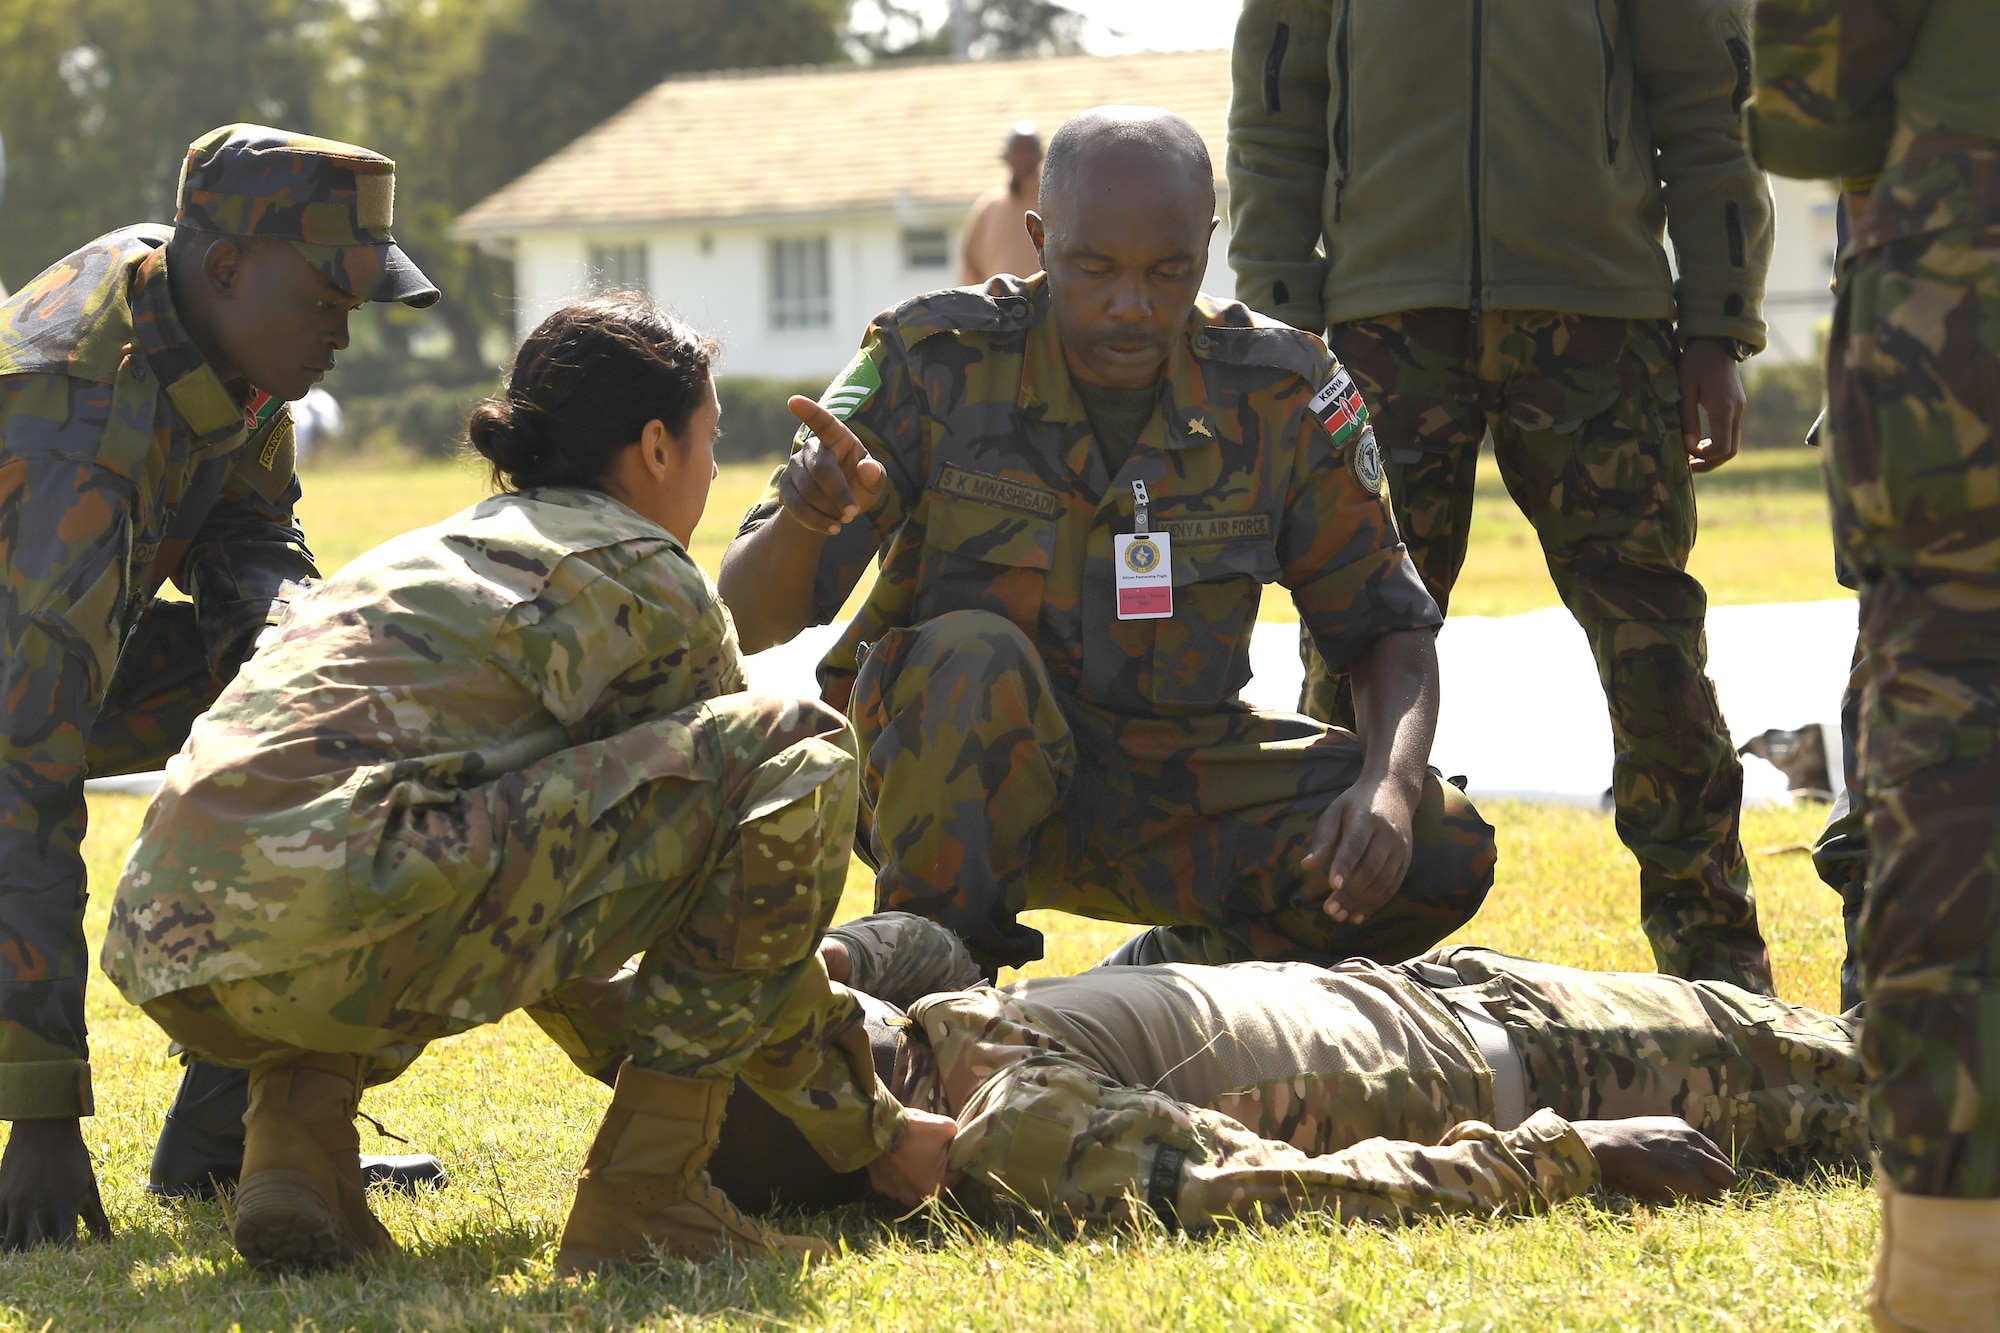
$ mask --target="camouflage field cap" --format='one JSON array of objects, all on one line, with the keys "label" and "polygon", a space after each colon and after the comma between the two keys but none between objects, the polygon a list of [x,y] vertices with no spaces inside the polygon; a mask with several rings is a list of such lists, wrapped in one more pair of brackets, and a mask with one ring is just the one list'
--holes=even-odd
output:
[{"label": "camouflage field cap", "polygon": [[253,124],[235,124],[212,130],[190,145],[177,192],[176,225],[227,235],[286,239],[330,280],[348,292],[371,301],[399,301],[413,307],[427,307],[439,299],[439,291],[392,238],[394,161],[358,146]]}]

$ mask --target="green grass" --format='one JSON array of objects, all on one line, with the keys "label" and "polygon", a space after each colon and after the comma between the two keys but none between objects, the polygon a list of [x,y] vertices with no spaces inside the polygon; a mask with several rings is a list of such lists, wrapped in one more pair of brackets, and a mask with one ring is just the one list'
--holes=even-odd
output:
[{"label": "green grass", "polygon": [[[1830,538],[1817,452],[1801,449],[1747,453],[1716,473],[1697,479],[1701,532],[1690,565],[1717,605],[1850,597],[1833,579]],[[444,463],[360,470],[336,458],[306,471],[301,519],[323,570],[330,572],[388,535],[438,519],[486,495],[484,475],[468,463]],[[1491,457],[1481,459],[1469,555],[1451,603],[1454,615],[1507,615],[1560,605],[1531,527],[1507,494]],[[693,543],[694,556],[713,572],[744,513],[763,491],[772,467],[768,463],[724,465]],[[1264,598],[1260,616],[1268,620],[1296,620],[1288,594],[1273,584]],[[851,614],[866,585],[848,603]]]},{"label": "green grass", "polygon": [[[1617,1199],[1583,1199],[1529,1220],[1435,1222],[1399,1230],[1335,1225],[1319,1217],[1204,1239],[1097,1231],[1074,1243],[968,1229],[944,1215],[901,1223],[860,1211],[808,1225],[846,1237],[852,1253],[804,1273],[773,1264],[659,1264],[585,1283],[555,1277],[551,1258],[577,1168],[607,1097],[519,1017],[437,1045],[399,1082],[368,1096],[370,1114],[447,1162],[455,1183],[442,1195],[378,1201],[404,1255],[342,1275],[272,1279],[250,1273],[230,1248],[221,1204],[157,1204],[141,1190],[157,1125],[179,1076],[160,1033],[98,976],[89,997],[99,1114],[85,1125],[117,1236],[111,1243],[0,1260],[0,1330],[130,1329],[664,1329],[720,1328],[955,1329],[1865,1329],[1859,1303],[1875,1232],[1873,1199],[1862,1179],[1841,1175],[1799,1184],[1754,1178],[1721,1204],[1650,1209]],[[1501,832],[1498,886],[1465,939],[1584,967],[1645,968],[1650,960],[1636,923],[1636,874],[1605,816],[1583,810],[1496,802],[1485,810]],[[1808,456],[1766,455],[1704,484],[1705,546],[1724,550],[1712,573],[1730,601],[1838,595],[1809,581],[1827,548]],[[1747,811],[1744,828],[1782,993],[1801,1003],[1834,1006],[1840,946],[1836,903],[1796,848],[1816,831],[1824,806]],[[438,518],[484,493],[471,470],[436,465],[379,472],[323,468],[308,473],[305,525],[329,570],[396,530]],[[89,938],[100,940],[119,863],[144,809],[133,797],[91,800]],[[1123,939],[1129,928],[1036,912],[1050,951],[1035,972],[1075,971]],[[767,470],[725,469],[694,549],[710,569]],[[1518,567],[1463,610],[1494,614],[1553,604]],[[1486,503],[1470,569],[1540,558],[1508,550],[1504,498]],[[842,916],[867,910],[867,882],[852,874]]]},{"label": "green grass", "polygon": [[[1875,1230],[1872,1195],[1854,1176],[1793,1184],[1755,1178],[1722,1204],[1658,1208],[1587,1198],[1523,1221],[1441,1221],[1395,1231],[1309,1219],[1206,1240],[1097,1231],[1072,1244],[965,1228],[946,1218],[897,1223],[859,1211],[808,1226],[846,1237],[853,1253],[803,1274],[771,1264],[656,1264],[613,1278],[578,1282],[554,1276],[551,1260],[575,1173],[607,1096],[520,1018],[438,1044],[398,1083],[370,1094],[365,1107],[389,1128],[444,1158],[455,1178],[450,1191],[413,1200],[377,1197],[404,1255],[348,1274],[270,1279],[249,1272],[230,1248],[221,1204],[156,1204],[141,1189],[153,1137],[177,1076],[160,1033],[99,977],[89,997],[100,1113],[86,1125],[117,1236],[113,1243],[0,1260],[0,1329],[641,1329],[822,1327],[846,1329],[1401,1329],[1566,1328],[1863,1330],[1858,1301]],[[1587,966],[1644,968],[1648,955],[1635,923],[1636,877],[1605,816],[1582,810],[1495,803],[1502,852],[1497,889],[1465,939]],[[1784,994],[1822,1007],[1834,1003],[1839,944],[1834,900],[1792,846],[1809,837],[1825,811],[1813,806],[1749,811],[1745,831]],[[101,938],[117,864],[144,807],[133,797],[92,800],[90,938]],[[1127,928],[1037,913],[1051,946],[1037,973],[1082,967],[1124,936]],[[853,875],[842,916],[866,910],[867,882]]]}]

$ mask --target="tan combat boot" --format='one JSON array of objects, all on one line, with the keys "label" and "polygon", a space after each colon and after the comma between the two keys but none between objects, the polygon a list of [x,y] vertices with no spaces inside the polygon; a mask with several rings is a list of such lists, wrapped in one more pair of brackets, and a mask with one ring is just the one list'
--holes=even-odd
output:
[{"label": "tan combat boot", "polygon": [[232,1232],[237,1251],[255,1268],[314,1268],[345,1264],[359,1256],[395,1252],[396,1244],[369,1209],[359,1155],[359,1137],[353,1121],[359,1094],[359,1061],[352,1055],[311,1054],[296,1060],[256,1067],[251,1072],[242,1173],[235,1198]]},{"label": "tan combat boot", "polygon": [[1883,1206],[1882,1228],[1866,1307],[1880,1333],[2000,1333],[2000,1199],[1962,1199],[1908,1195],[1878,1184]]},{"label": "tan combat boot", "polygon": [[642,1257],[655,1247],[688,1259],[708,1259],[728,1252],[787,1256],[826,1255],[833,1248],[820,1240],[776,1233],[745,1217],[709,1180],[705,1166],[715,1147],[732,1081],[728,1078],[686,1078],[645,1070],[627,1062],[619,1068],[613,1099],[587,1157],[556,1256],[558,1272],[595,1271],[624,1260]]}]

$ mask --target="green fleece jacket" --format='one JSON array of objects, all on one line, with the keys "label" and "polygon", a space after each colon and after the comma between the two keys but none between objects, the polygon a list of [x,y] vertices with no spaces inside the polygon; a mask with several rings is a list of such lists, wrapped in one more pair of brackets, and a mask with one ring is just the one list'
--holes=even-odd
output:
[{"label": "green fleece jacket", "polygon": [[1846,177],[1860,184],[1885,167],[1897,121],[1928,123],[2000,141],[2000,4],[1993,0],[1762,0],[1757,11],[1757,92],[1748,119],[1758,159],[1775,174],[1813,178]]},{"label": "green fleece jacket", "polygon": [[[1232,262],[1245,303],[1303,329],[1411,308],[1528,309],[1677,320],[1682,338],[1721,335],[1761,349],[1766,339],[1761,307],[1772,239],[1770,189],[1745,148],[1739,113],[1751,90],[1750,0],[1247,0],[1236,32],[1228,152]],[[1678,278],[1662,242],[1671,233]]]}]

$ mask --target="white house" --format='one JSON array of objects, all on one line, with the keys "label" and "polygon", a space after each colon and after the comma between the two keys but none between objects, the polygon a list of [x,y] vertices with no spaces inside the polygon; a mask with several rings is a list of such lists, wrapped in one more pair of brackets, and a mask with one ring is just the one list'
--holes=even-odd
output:
[{"label": "white house", "polygon": [[[462,215],[459,234],[514,259],[520,332],[596,284],[644,288],[724,342],[723,372],[795,379],[830,375],[847,361],[869,317],[911,295],[955,283],[959,228],[974,197],[1005,177],[998,156],[1007,129],[1025,117],[1049,132],[1081,108],[1110,102],[1165,105],[1187,116],[1208,143],[1226,219],[1225,149],[1230,53],[1210,50],[1121,56],[791,69],[673,78]],[[1825,281],[1833,248],[1830,190],[1777,180],[1778,246],[1767,301],[1773,357],[1802,360],[1815,352],[1815,325],[1831,310]],[[1204,289],[1217,296],[1233,296],[1226,220],[1215,239]]]},{"label": "white house", "polygon": [[[976,195],[1006,178],[998,155],[1011,125],[1025,117],[1049,132],[1079,109],[1110,102],[1167,105],[1189,118],[1209,145],[1221,190],[1229,84],[1226,52],[1203,52],[746,72],[670,80],[460,217],[460,234],[514,258],[521,332],[596,283],[642,287],[724,342],[723,373],[792,378],[831,375],[849,359],[869,318],[913,294],[956,284],[959,228]],[[1233,295],[1224,230],[1216,239],[1205,288],[1218,295]]]}]

